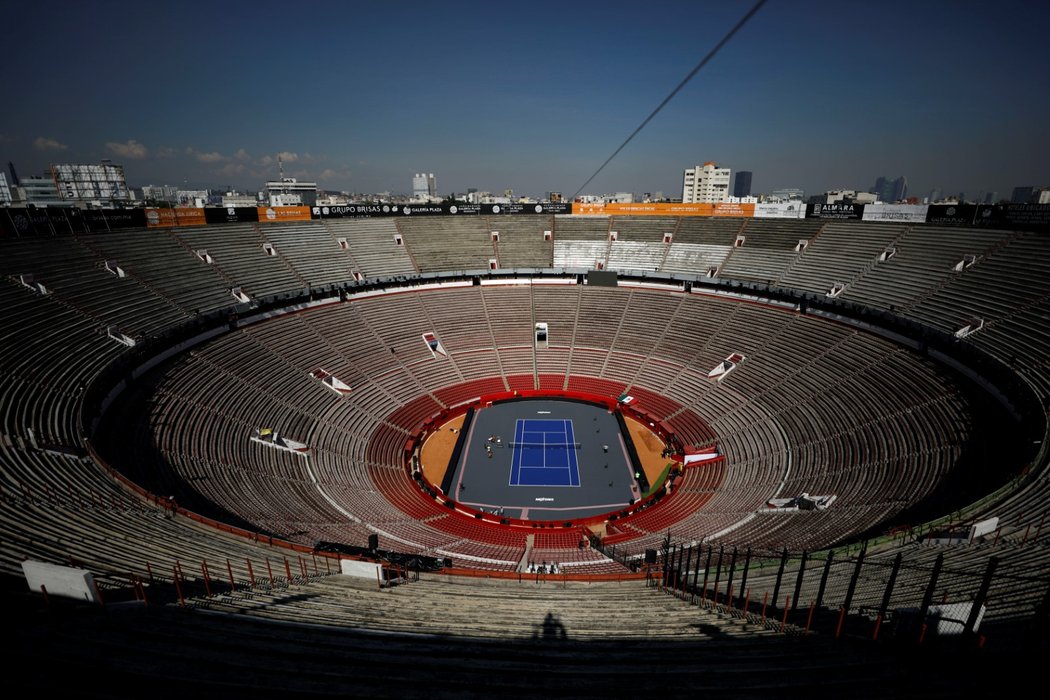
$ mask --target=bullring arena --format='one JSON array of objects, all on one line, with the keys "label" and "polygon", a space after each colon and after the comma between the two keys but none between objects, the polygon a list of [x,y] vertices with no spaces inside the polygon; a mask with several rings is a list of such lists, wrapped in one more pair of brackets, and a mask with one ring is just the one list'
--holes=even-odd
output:
[{"label": "bullring arena", "polygon": [[[1045,470],[1050,243],[1045,234],[1020,228],[801,219],[535,215],[319,218],[298,222],[80,229],[39,220],[4,237],[3,570],[20,640],[67,668],[90,695],[145,681],[181,693],[432,695],[558,693],[597,698],[644,674],[679,690],[950,697],[1001,678],[1017,651],[1046,643],[1030,632],[1047,617]],[[90,573],[87,601],[77,605],[26,583],[25,561]],[[69,674],[25,681],[36,688],[67,688]]]}]

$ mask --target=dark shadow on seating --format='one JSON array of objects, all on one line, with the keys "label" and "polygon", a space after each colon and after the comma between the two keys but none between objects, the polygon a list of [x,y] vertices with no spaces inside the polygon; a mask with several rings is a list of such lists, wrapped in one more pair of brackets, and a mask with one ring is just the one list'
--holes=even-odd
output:
[{"label": "dark shadow on seating", "polygon": [[551,612],[548,612],[538,629],[533,634],[534,639],[540,639],[547,642],[554,641],[566,641],[568,637],[566,629],[564,625],[558,617]]}]

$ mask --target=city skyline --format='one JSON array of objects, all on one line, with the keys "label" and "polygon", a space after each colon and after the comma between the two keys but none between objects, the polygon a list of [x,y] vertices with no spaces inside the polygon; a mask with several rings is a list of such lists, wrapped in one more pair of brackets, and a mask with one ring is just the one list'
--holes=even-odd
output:
[{"label": "city skyline", "polygon": [[[8,74],[17,78],[0,123],[0,157],[25,176],[40,174],[51,163],[96,163],[106,157],[125,166],[129,184],[254,189],[278,177],[278,153],[286,175],[317,182],[323,190],[410,193],[413,173],[436,173],[441,195],[473,189],[540,196],[554,190],[570,196],[754,3],[729,1],[699,5],[602,3],[567,6],[539,1],[523,12],[464,2],[433,6],[409,1],[397,15],[372,7],[297,5],[304,14],[288,18],[286,3],[181,4],[178,9],[109,2],[87,5],[59,1],[44,17],[28,6],[9,7]],[[909,195],[1008,192],[1019,186],[1050,184],[1050,138],[1043,124],[1050,100],[1028,73],[1047,63],[1046,33],[1050,9],[1038,3],[1000,2],[993,22],[984,3],[882,3],[877,14],[861,5],[771,0],[583,192],[658,192],[677,197],[683,170],[705,161],[753,173],[753,193],[794,186],[812,194],[829,189],[867,190],[876,177],[906,175]]]}]

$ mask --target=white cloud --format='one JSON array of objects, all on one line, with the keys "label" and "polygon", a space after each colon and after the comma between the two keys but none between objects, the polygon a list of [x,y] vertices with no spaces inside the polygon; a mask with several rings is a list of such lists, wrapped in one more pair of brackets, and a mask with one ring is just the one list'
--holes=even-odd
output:
[{"label": "white cloud", "polygon": [[299,158],[298,153],[292,152],[283,151],[278,153],[278,157],[282,162],[287,163],[291,163],[297,161]]},{"label": "white cloud", "polygon": [[250,161],[251,157],[249,153],[243,148],[242,148],[232,155],[233,159],[241,162]]},{"label": "white cloud", "polygon": [[217,152],[195,152],[195,156],[198,161],[206,163],[214,163],[226,160],[226,157]]},{"label": "white cloud", "polygon": [[44,151],[61,151],[65,150],[69,147],[52,138],[48,138],[41,136],[34,140],[34,146],[37,150]]},{"label": "white cloud", "polygon": [[142,144],[133,139],[131,139],[124,143],[112,142],[106,142],[106,149],[110,152],[122,158],[135,160],[145,158],[148,152],[146,147]]},{"label": "white cloud", "polygon": [[240,163],[228,163],[214,173],[217,175],[226,176],[239,175],[243,173],[246,169],[244,165]]}]

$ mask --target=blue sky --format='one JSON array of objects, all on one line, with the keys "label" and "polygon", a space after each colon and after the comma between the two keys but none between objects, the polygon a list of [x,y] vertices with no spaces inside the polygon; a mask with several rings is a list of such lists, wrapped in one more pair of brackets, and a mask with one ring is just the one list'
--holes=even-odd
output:
[{"label": "blue sky", "polygon": [[[55,2],[9,4],[0,36],[5,59],[5,100],[0,112],[0,161],[14,161],[20,175],[39,174],[52,162],[96,162],[105,157],[124,164],[129,183],[251,188],[277,176],[276,154],[283,151],[285,174],[316,180],[323,189],[409,192],[413,172],[434,172],[441,195],[470,188],[519,194],[574,193],[753,3],[746,2],[528,2],[275,3],[257,2]],[[588,193],[624,191],[681,195],[681,171],[704,160],[754,172],[754,191],[798,186],[810,193],[838,187],[868,189],[878,175],[909,177],[909,193],[997,191],[1006,197],[1015,185],[1050,185],[1050,95],[1045,71],[1050,64],[1050,2],[1005,0],[998,2],[768,0],[751,22],[701,71],[586,189]]]}]

